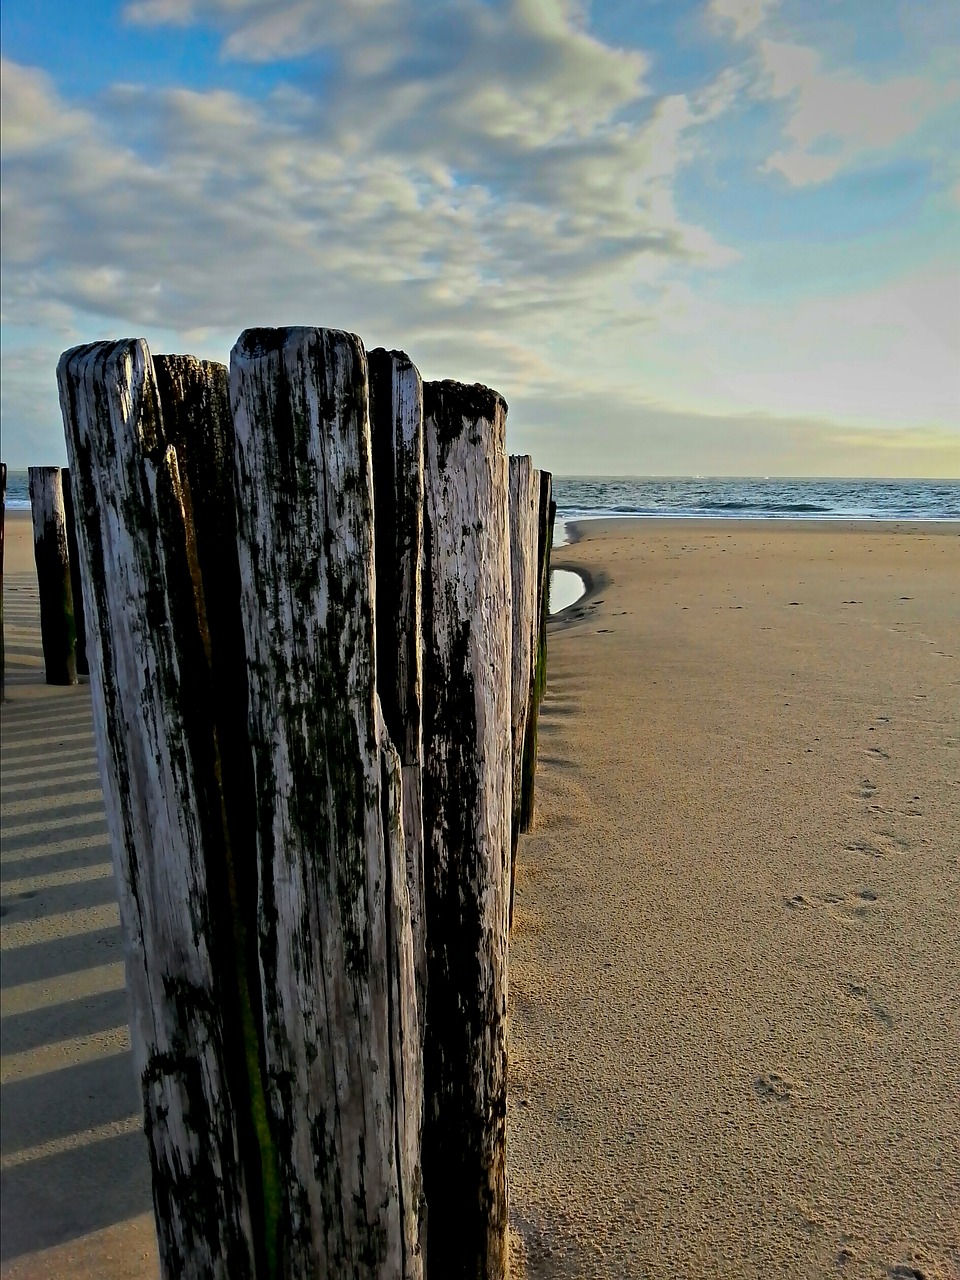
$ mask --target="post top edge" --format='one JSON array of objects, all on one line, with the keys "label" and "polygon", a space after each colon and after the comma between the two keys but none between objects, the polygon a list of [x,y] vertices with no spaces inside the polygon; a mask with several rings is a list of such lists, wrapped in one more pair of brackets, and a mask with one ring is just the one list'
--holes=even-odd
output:
[{"label": "post top edge", "polygon": [[365,355],[364,344],[359,336],[349,331],[330,327],[302,326],[254,326],[244,329],[240,334],[231,351],[231,358],[260,358],[310,340],[329,341],[353,346],[358,352]]},{"label": "post top edge", "polygon": [[449,379],[424,382],[424,413],[438,412],[442,413],[459,412],[466,416],[491,420],[499,410],[505,417],[508,411],[508,405],[501,393],[481,383],[468,384]]}]

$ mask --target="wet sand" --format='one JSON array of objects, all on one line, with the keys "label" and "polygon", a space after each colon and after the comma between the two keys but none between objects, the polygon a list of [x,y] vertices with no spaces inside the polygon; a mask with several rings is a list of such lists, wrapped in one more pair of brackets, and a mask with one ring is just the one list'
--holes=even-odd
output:
[{"label": "wet sand", "polygon": [[[576,1277],[960,1277],[960,785],[960,530],[918,526],[862,532],[819,526],[617,522],[582,526],[583,541],[556,552],[556,563],[585,569],[592,592],[551,627],[550,684],[542,719],[538,830],[522,843],[511,967],[512,1055],[509,1125],[513,1216],[530,1280]],[[146,1152],[129,1054],[116,908],[91,739],[88,688],[48,689],[42,680],[29,519],[8,515],[5,594],[9,699],[3,711],[2,1277],[6,1280],[53,1276],[153,1279],[157,1274]]]},{"label": "wet sand", "polygon": [[871,526],[615,521],[580,525],[581,541],[556,552],[555,564],[586,570],[593,589],[551,627],[549,692],[543,708],[537,832],[522,847],[511,966],[510,1166],[514,1217],[525,1243],[531,1280],[547,1277],[960,1277],[960,531],[957,526]]}]

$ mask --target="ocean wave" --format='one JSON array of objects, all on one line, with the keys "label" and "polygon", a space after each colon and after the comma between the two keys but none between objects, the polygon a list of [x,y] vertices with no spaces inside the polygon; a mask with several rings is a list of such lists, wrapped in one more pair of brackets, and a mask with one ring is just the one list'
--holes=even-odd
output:
[{"label": "ocean wave", "polygon": [[711,501],[707,500],[700,503],[701,508],[705,510],[748,511],[761,511],[806,514],[814,513],[833,514],[835,508],[812,503],[778,503],[739,501]]}]

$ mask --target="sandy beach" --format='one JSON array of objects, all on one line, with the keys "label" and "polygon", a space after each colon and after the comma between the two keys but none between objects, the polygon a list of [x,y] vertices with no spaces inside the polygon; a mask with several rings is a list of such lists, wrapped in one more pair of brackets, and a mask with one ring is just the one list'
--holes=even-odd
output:
[{"label": "sandy beach", "polygon": [[523,847],[511,963],[512,1051],[511,1164],[514,1213],[527,1244],[530,1277],[958,1277],[960,1262],[960,534],[956,526],[858,526],[619,521],[581,525],[582,541],[557,551],[555,564],[587,570],[594,587],[551,631],[549,695],[543,709],[538,831]]},{"label": "sandy beach", "polygon": [[57,687],[44,685],[30,513],[8,510],[5,523],[4,608],[7,701],[2,710],[0,893],[2,967],[0,1098],[3,1124],[0,1133],[0,1271],[6,1279],[154,1280],[158,1273],[146,1142],[141,1127],[139,1093],[130,1056],[119,919],[92,736],[89,686]]},{"label": "sandy beach", "polygon": [[[591,590],[551,625],[548,694],[542,710],[537,830],[521,844],[511,968],[510,1178],[514,1226],[529,1280],[756,1277],[958,1280],[960,1267],[960,526],[629,521],[583,523],[554,562],[586,573]],[[42,680],[29,519],[8,513],[4,595],[9,700],[3,711],[2,1277],[6,1280],[45,1276],[150,1278],[157,1275],[146,1156],[128,1047],[118,924],[90,729],[89,688],[47,689]]]}]

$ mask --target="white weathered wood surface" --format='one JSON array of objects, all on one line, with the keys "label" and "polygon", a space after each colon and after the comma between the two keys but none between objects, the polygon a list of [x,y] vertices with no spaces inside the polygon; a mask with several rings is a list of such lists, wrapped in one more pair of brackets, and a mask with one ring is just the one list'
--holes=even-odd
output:
[{"label": "white weathered wood surface", "polygon": [[511,599],[508,470],[504,449],[506,405],[497,393],[484,387],[447,382],[424,384],[425,493],[424,648],[424,820],[428,974],[425,1067],[424,1177],[428,1211],[427,1256],[429,1274],[445,1280],[501,1280],[508,1272],[506,1160],[506,1024],[511,802]]},{"label": "white weathered wood surface", "polygon": [[76,635],[68,543],[62,485],[61,468],[53,466],[33,466],[28,471],[40,611],[41,637],[46,683],[53,685],[77,684]]},{"label": "white weathered wood surface", "polygon": [[421,1031],[425,1007],[426,960],[424,915],[422,785],[422,589],[424,464],[423,459],[423,391],[419,372],[405,353],[376,349],[367,353],[375,504],[377,686],[385,721],[401,761],[404,838]]},{"label": "white weathered wood surface", "polygon": [[538,584],[539,478],[528,455],[509,457],[510,479],[510,539],[512,596],[512,642],[513,646],[511,704],[512,732],[512,839],[510,901],[511,921],[513,913],[515,874],[520,825],[523,753],[532,694],[533,661],[538,628]]},{"label": "white weathered wood surface", "polygon": [[119,895],[131,1013],[131,1041],[143,1094],[162,1270],[168,1280],[185,1276],[234,1278],[256,1275],[258,1247],[251,1224],[246,1170],[233,1103],[244,1052],[228,1022],[236,999],[214,955],[222,933],[220,896],[212,892],[207,867],[223,865],[223,824],[215,771],[206,663],[200,633],[182,488],[174,449],[164,446],[153,363],[145,341],[135,340],[78,347],[61,357],[58,378],[90,609],[88,617],[95,733]]},{"label": "white weathered wood surface", "polygon": [[392,1280],[423,1275],[418,1230],[422,1193],[418,1143],[422,1106],[417,1009],[407,879],[402,836],[399,759],[387,736],[375,684],[373,499],[366,359],[360,339],[331,329],[246,330],[231,354],[230,385],[235,429],[242,609],[249,673],[249,728],[255,765],[260,883],[260,947],[268,1087],[282,1198],[282,1274]]}]

